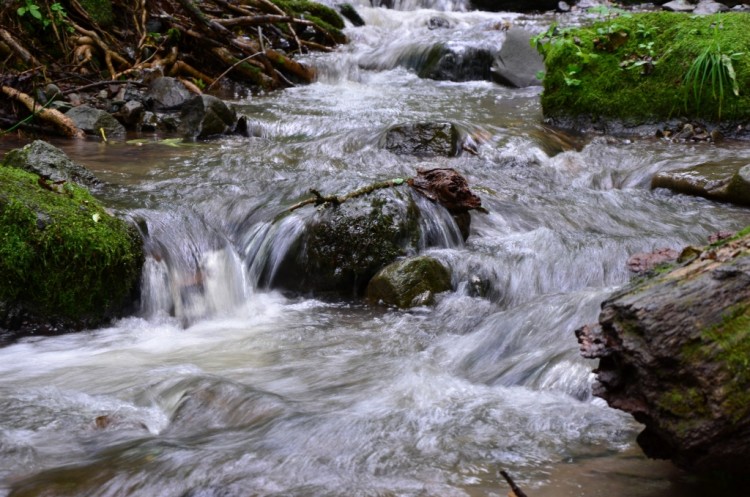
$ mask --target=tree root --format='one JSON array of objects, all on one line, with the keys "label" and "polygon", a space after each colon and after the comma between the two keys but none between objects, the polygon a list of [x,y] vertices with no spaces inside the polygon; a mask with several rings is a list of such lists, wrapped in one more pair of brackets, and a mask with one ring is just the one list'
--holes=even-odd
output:
[{"label": "tree root", "polygon": [[33,113],[37,115],[42,119],[51,123],[66,137],[79,138],[84,138],[84,132],[75,126],[71,119],[56,110],[52,109],[41,108],[33,98],[28,95],[8,86],[2,86],[0,88],[5,95],[20,102]]}]

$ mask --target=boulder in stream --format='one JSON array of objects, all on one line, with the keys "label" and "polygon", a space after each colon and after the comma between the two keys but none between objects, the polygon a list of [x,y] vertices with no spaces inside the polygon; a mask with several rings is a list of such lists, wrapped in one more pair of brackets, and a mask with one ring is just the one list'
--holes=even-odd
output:
[{"label": "boulder in stream", "polygon": [[750,165],[742,161],[731,160],[718,163],[710,162],[686,168],[658,173],[652,179],[652,188],[666,188],[678,193],[687,194],[740,205],[750,205]]},{"label": "boulder in stream", "polygon": [[137,297],[143,260],[142,241],[136,229],[128,223],[111,215],[86,189],[66,179],[55,180],[5,164],[0,166],[0,292],[0,331],[15,336],[37,333],[62,333],[99,325],[122,313]]},{"label": "boulder in stream", "polygon": [[210,95],[200,95],[194,97],[182,106],[180,118],[180,131],[184,138],[189,139],[204,138],[233,132],[236,128],[238,119],[235,110],[218,98]]},{"label": "boulder in stream", "polygon": [[4,166],[19,168],[40,176],[53,183],[69,181],[88,187],[95,187],[101,183],[94,174],[83,166],[73,161],[60,149],[42,140],[37,140],[19,149],[15,149],[7,152],[2,162]]},{"label": "boulder in stream", "polygon": [[411,155],[419,157],[453,157],[461,154],[464,147],[464,139],[456,124],[449,122],[417,122],[394,125],[387,130],[381,140],[381,146],[397,155]]},{"label": "boulder in stream", "polygon": [[681,468],[703,473],[718,471],[724,474],[744,475],[750,465],[750,279],[750,230],[745,230],[736,237],[705,248],[689,261],[651,278],[638,280],[603,303],[598,326],[588,326],[576,331],[584,356],[599,359],[594,393],[607,401],[610,406],[630,413],[646,427],[636,440],[647,455],[653,458],[670,459]]},{"label": "boulder in stream", "polygon": [[491,68],[494,80],[499,83],[509,86],[519,88],[531,86],[540,86],[542,83],[536,74],[544,71],[544,62],[542,56],[531,46],[532,33],[523,29],[511,28],[507,33],[506,38]]},{"label": "boulder in stream", "polygon": [[411,195],[406,191],[391,188],[348,200],[337,206],[316,211],[314,215],[306,219],[304,231],[276,269],[269,283],[271,287],[298,292],[347,296],[361,295],[370,279],[377,272],[400,257],[416,252],[420,240],[419,211]]},{"label": "boulder in stream", "polygon": [[428,256],[417,256],[395,262],[380,270],[370,281],[366,290],[366,298],[373,303],[379,303],[404,309],[422,305],[432,305],[435,300],[435,294],[451,290],[451,276],[449,271],[440,261]]},{"label": "boulder in stream", "polygon": [[103,133],[108,137],[124,137],[126,132],[125,127],[112,115],[102,110],[86,105],[80,105],[69,110],[65,116],[71,119],[76,126],[87,134],[92,135],[99,135]]}]

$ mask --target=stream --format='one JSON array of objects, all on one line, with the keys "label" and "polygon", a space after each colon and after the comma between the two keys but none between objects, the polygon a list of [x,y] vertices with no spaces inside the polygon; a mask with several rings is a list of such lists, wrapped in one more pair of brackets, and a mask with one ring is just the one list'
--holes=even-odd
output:
[{"label": "stream", "polygon": [[[79,496],[101,497],[396,496],[506,496],[509,490],[498,471],[507,470],[530,497],[694,497],[707,492],[667,462],[646,460],[634,442],[640,425],[591,395],[593,361],[580,358],[573,330],[597,319],[600,302],[631,278],[625,264],[630,255],[658,248],[705,244],[710,233],[750,226],[750,210],[649,188],[654,173],[710,161],[750,159],[746,143],[675,143],[654,138],[575,137],[543,125],[538,88],[511,89],[486,81],[452,82],[418,78],[413,66],[435,42],[457,47],[501,46],[504,22],[539,32],[551,24],[552,16],[463,11],[461,0],[403,1],[393,11],[355,2],[366,26],[347,29],[351,44],[306,60],[319,69],[316,83],[266,95],[235,95],[234,103],[251,124],[252,135],[170,146],[144,134],[145,143],[53,142],[108,184],[98,195],[119,212],[147,223],[152,254],[144,266],[141,312],[104,328],[56,337],[31,337],[0,349],[0,497]],[[281,257],[300,231],[299,217],[275,218],[314,187],[325,193],[343,193],[383,179],[413,176],[419,168],[452,167],[464,174],[490,214],[472,212],[471,234],[465,244],[454,238],[439,208],[425,202],[423,214],[444,237],[423,250],[451,267],[454,291],[439,295],[435,306],[402,311],[367,305],[360,300],[288,295],[268,288],[261,275]],[[477,155],[429,159],[393,155],[379,145],[385,129],[395,124],[418,121],[453,121],[477,140]],[[202,277],[201,292],[181,295],[198,270]],[[447,29],[428,29],[434,16],[449,21]],[[4,138],[1,151],[20,145]],[[472,287],[478,280],[486,287],[479,294]]]}]

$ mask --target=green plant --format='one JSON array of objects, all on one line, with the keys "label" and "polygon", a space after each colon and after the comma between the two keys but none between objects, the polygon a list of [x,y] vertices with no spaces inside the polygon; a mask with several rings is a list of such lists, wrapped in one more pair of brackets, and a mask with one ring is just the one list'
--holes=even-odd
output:
[{"label": "green plant", "polygon": [[73,29],[67,19],[67,13],[61,3],[55,2],[48,6],[48,17],[43,14],[39,5],[33,0],[25,0],[25,4],[17,9],[17,13],[19,17],[24,17],[28,15],[41,25],[45,30],[51,23],[64,28],[71,33]]},{"label": "green plant", "polygon": [[34,0],[25,0],[25,5],[17,9],[18,16],[23,17],[27,14],[39,21],[43,21],[43,16],[41,12],[40,7],[36,4]]},{"label": "green plant", "polygon": [[[700,52],[692,62],[683,80],[685,91],[684,100],[686,111],[691,100],[695,103],[696,110],[700,110],[704,94],[707,90],[706,86],[710,87],[711,97],[718,102],[718,116],[720,120],[726,92],[730,87],[732,93],[738,97],[740,92],[733,61],[739,60],[745,52],[737,52],[725,53],[722,49],[720,44],[716,39]],[[719,29],[718,25],[714,27],[715,32]]]}]

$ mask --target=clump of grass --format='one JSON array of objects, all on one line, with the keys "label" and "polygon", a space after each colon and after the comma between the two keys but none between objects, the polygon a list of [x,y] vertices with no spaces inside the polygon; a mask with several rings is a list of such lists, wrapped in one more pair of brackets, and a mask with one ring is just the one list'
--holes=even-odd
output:
[{"label": "clump of grass", "polygon": [[683,83],[685,90],[685,109],[688,110],[691,97],[695,105],[696,111],[700,109],[704,94],[710,89],[711,96],[718,104],[718,116],[720,120],[726,92],[730,87],[733,94],[739,98],[739,85],[733,63],[734,60],[738,60],[745,53],[741,52],[723,53],[720,43],[714,42],[705,48],[693,61],[684,77]]}]

